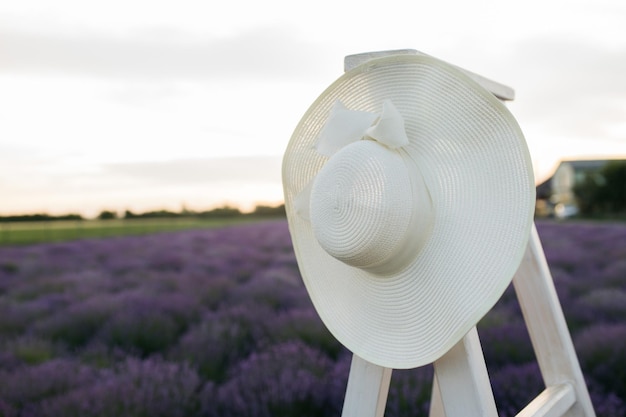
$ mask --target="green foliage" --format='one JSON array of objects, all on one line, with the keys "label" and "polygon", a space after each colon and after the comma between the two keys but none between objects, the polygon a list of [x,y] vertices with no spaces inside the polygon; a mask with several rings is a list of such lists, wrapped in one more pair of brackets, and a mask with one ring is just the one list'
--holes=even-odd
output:
[{"label": "green foliage", "polygon": [[[138,216],[134,218],[103,220],[65,221],[43,222],[24,222],[0,223],[0,246],[7,245],[20,245],[47,242],[66,241],[80,239],[132,235],[141,235],[182,230],[221,227],[234,224],[240,224],[258,220],[259,219],[244,215],[228,218],[214,217],[142,218]],[[14,266],[5,262],[0,267],[0,271],[10,273]]]},{"label": "green foliage", "polygon": [[113,219],[117,218],[117,214],[114,212],[106,210],[104,210],[99,214],[97,218],[101,220],[106,220]]},{"label": "green foliage", "polygon": [[42,363],[52,359],[55,355],[55,349],[53,344],[51,341],[31,336],[24,336],[26,337],[19,338],[10,342],[4,347],[5,351],[11,352],[17,359],[26,364],[32,365]]},{"label": "green foliage", "polygon": [[134,218],[139,217],[139,216],[130,210],[126,209],[123,216],[124,219],[130,219]]},{"label": "green foliage", "polygon": [[284,204],[275,207],[259,205],[260,206],[256,206],[254,212],[251,214],[261,216],[286,216],[285,208]]},{"label": "green foliage", "polygon": [[214,209],[209,211],[205,211],[197,214],[200,218],[229,218],[242,215],[239,209],[228,206],[223,207]]},{"label": "green foliage", "polygon": [[[140,218],[172,218],[179,217],[182,215],[181,214],[173,212],[166,210],[157,210],[155,211],[151,211],[140,214],[133,215],[133,217]],[[127,213],[131,213],[129,212],[127,211]]]},{"label": "green foliage", "polygon": [[5,263],[0,263],[0,271],[8,274],[12,274],[18,272],[19,268],[20,267],[16,264],[11,262],[3,262]]},{"label": "green foliage", "polygon": [[110,317],[114,315],[115,308],[108,299],[96,299],[78,303],[66,310],[60,311],[48,317],[42,319],[33,326],[34,333],[37,337],[64,344],[72,349],[83,347],[99,332],[103,325]]},{"label": "green foliage", "polygon": [[54,221],[83,220],[82,216],[78,214],[69,214],[56,216],[40,213],[36,214],[26,214],[20,215],[0,216],[0,222],[31,222]]},{"label": "green foliage", "polygon": [[[161,210],[138,213],[127,210],[120,216],[112,211],[104,210],[94,219],[85,220],[78,215],[53,216],[45,214],[0,217],[0,246],[7,245],[20,245],[25,244],[127,235],[140,235],[158,232],[216,227],[255,221],[263,219],[285,217],[285,205],[274,206],[258,205],[252,213],[243,213],[237,208],[225,206],[205,211],[197,212],[184,209],[180,212]],[[5,263],[0,266],[0,271],[11,273],[12,265]]]},{"label": "green foliage", "polygon": [[617,160],[609,162],[597,173],[585,177],[585,179],[574,187],[574,192],[576,196],[580,212],[584,216],[608,216],[622,215],[626,214],[626,161],[620,161]]},{"label": "green foliage", "polygon": [[137,311],[133,312],[132,309],[128,311],[122,310],[109,319],[104,325],[100,336],[106,345],[120,348],[126,351],[144,356],[163,351],[173,343],[179,335],[180,330],[173,318],[163,312],[147,311]]}]

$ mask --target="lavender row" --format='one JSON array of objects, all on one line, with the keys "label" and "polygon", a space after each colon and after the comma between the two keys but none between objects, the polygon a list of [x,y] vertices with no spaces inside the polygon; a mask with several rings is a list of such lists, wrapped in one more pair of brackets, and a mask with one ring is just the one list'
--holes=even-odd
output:
[{"label": "lavender row", "polygon": [[[229,228],[59,243],[0,249],[0,416],[314,416],[340,415],[351,356],[322,325],[302,285],[285,221],[275,221]],[[543,223],[537,225],[598,416],[626,416],[626,226],[613,224]],[[544,387],[513,290],[509,290],[478,326],[500,416],[514,415]],[[429,366],[413,370],[394,371],[386,416],[428,416],[433,367]]]}]

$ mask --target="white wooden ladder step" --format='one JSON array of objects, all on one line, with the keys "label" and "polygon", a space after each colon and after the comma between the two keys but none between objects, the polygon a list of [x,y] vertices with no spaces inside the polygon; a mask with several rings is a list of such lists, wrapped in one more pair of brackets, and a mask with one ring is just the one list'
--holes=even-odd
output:
[{"label": "white wooden ladder step", "polygon": [[576,398],[573,386],[568,383],[548,387],[523,409],[516,417],[558,417],[563,416],[570,407],[576,402]]}]

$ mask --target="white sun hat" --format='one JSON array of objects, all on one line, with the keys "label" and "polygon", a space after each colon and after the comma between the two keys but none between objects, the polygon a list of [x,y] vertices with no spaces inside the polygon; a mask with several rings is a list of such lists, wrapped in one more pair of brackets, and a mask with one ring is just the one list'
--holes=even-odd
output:
[{"label": "white sun hat", "polygon": [[491,309],[509,284],[522,259],[533,220],[535,189],[529,153],[522,133],[513,116],[498,99],[455,67],[425,55],[394,55],[368,61],[344,74],[313,103],[294,131],[283,160],[283,183],[289,228],[302,277],[317,312],[332,334],[351,351],[371,363],[390,368],[412,368],[433,362],[449,350]]}]

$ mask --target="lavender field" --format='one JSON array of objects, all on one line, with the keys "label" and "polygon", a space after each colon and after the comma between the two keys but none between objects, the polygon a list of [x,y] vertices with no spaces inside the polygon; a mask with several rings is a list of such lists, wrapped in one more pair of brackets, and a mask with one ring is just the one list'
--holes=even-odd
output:
[{"label": "lavender field", "polygon": [[[327,331],[315,313],[300,278],[285,221],[272,221],[258,224],[142,236],[0,248],[0,417],[86,416],[223,417],[340,416],[351,356]],[[626,416],[626,225],[539,222],[538,229],[598,416]],[[478,325],[500,416],[512,416],[544,388],[514,294],[510,287],[497,305]],[[426,416],[429,408],[432,367],[393,372],[386,416]]]}]

